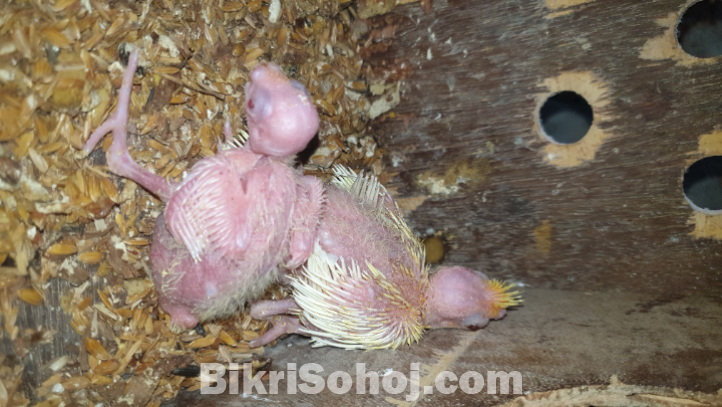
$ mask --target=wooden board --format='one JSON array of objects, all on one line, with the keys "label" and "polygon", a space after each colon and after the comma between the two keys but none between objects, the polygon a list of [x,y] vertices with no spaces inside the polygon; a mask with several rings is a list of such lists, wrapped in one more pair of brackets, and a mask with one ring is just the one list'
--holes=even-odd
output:
[{"label": "wooden board", "polygon": [[[287,394],[287,381],[281,381],[276,394],[270,393],[269,381],[263,382],[269,394],[235,394],[203,395],[198,392],[181,392],[170,406],[193,406],[226,407],[253,406],[257,404],[298,406],[315,405],[362,406],[497,406],[521,396],[510,394],[488,394],[488,386],[476,394],[466,394],[460,388],[450,394],[442,394],[437,390],[416,400],[409,400],[410,388],[398,394],[387,393],[382,386],[378,395],[356,394],[357,363],[364,363],[365,372],[375,371],[382,375],[395,371],[410,377],[411,363],[418,363],[421,371],[419,378],[420,388],[433,384],[437,375],[444,371],[453,372],[458,379],[464,372],[476,371],[486,377],[488,371],[520,372],[523,391],[532,400],[544,400],[537,392],[591,385],[607,385],[616,378],[627,385],[641,386],[627,392],[627,397],[636,394],[649,395],[647,400],[583,399],[590,387],[577,392],[576,397],[552,396],[548,403],[511,404],[515,406],[627,406],[696,405],[684,396],[685,391],[698,392],[690,399],[713,406],[722,406],[722,394],[716,393],[722,384],[722,346],[719,342],[720,305],[708,300],[692,298],[665,304],[649,302],[652,296],[637,293],[601,292],[590,293],[530,288],[527,292],[525,306],[510,312],[504,320],[493,322],[480,331],[442,330],[427,332],[418,344],[401,347],[395,351],[351,351],[328,347],[312,349],[307,339],[294,335],[280,340],[277,346],[266,349],[264,356],[271,361],[263,370],[285,372],[288,363],[296,363],[297,370],[306,363],[318,363],[323,369],[319,374],[328,385],[328,376],[335,371],[347,371],[354,382],[350,391],[340,395],[332,393],[326,386],[320,394]],[[659,394],[660,387],[667,387],[671,394]],[[656,386],[656,391],[639,387]],[[668,398],[654,398],[656,394]]]},{"label": "wooden board", "polygon": [[[448,251],[444,262],[478,268],[495,277],[511,278],[530,285],[582,290],[615,289],[652,293],[663,297],[691,293],[718,298],[722,284],[721,264],[722,215],[710,216],[695,213],[683,197],[682,179],[685,169],[696,160],[709,155],[722,155],[722,138],[720,134],[722,99],[720,58],[698,59],[683,53],[672,34],[681,14],[691,2],[664,0],[648,2],[621,0],[589,1],[490,1],[454,0],[436,2],[432,14],[425,14],[418,5],[407,5],[375,20],[378,25],[394,24],[396,35],[387,50],[373,55],[369,62],[376,77],[400,81],[400,102],[392,115],[381,116],[375,133],[386,154],[385,179],[407,211],[413,228],[423,234],[429,229],[442,232]],[[575,145],[557,146],[541,136],[534,114],[549,94],[569,89],[584,96],[594,110],[594,124],[585,138]]]}]

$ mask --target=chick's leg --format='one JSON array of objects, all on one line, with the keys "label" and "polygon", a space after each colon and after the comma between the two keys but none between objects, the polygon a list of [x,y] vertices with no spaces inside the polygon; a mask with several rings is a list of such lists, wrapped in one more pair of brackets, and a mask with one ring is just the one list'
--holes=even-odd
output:
[{"label": "chick's leg", "polygon": [[171,194],[172,188],[171,184],[163,178],[148,171],[135,162],[128,152],[127,143],[127,130],[129,103],[133,84],[133,78],[138,62],[138,55],[137,50],[133,50],[129,58],[127,68],[123,74],[122,85],[119,91],[119,98],[116,112],[95,130],[91,135],[84,148],[85,153],[90,153],[105,134],[111,131],[113,132],[113,142],[106,155],[109,168],[114,173],[129,179],[141,185],[164,201],[167,201]]},{"label": "chick's leg", "polygon": [[287,299],[273,301],[269,300],[259,301],[252,304],[250,312],[251,317],[258,319],[265,319],[269,317],[277,315],[290,314],[294,310],[298,310],[299,308],[297,304],[293,298],[285,298]]},{"label": "chick's leg", "polygon": [[265,334],[249,342],[249,344],[252,348],[263,346],[286,334],[297,333],[301,327],[301,323],[297,317],[283,316],[275,318],[273,322],[274,324],[272,328],[268,330]]},{"label": "chick's leg", "polygon": [[187,308],[170,306],[171,307],[162,307],[171,317],[171,327],[174,332],[181,332],[184,330],[192,329],[194,327],[199,323],[199,320],[190,313]]},{"label": "chick's leg", "polygon": [[250,346],[255,347],[259,347],[271,342],[284,334],[297,333],[301,326],[299,319],[296,317],[287,316],[282,314],[289,314],[298,309],[298,305],[293,298],[286,298],[286,299],[274,301],[258,301],[251,306],[250,315],[256,319],[267,319],[273,316],[282,315],[273,319],[273,327],[263,335],[250,342]]},{"label": "chick's leg", "polygon": [[292,270],[304,264],[314,250],[314,244],[316,240],[319,221],[322,214],[325,199],[324,194],[324,188],[320,180],[312,176],[302,176],[298,178],[298,185],[299,197],[294,212],[293,228],[291,236],[290,257],[286,267]]}]

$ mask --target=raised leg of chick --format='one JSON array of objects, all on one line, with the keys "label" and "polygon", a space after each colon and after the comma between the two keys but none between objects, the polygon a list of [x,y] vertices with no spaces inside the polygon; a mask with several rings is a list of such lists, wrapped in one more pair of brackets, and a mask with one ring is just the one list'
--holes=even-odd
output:
[{"label": "raised leg of chick", "polygon": [[[233,314],[247,301],[257,298],[273,282],[284,267],[294,267],[304,262],[313,249],[313,241],[323,201],[323,187],[315,177],[306,177],[290,166],[294,155],[314,136],[319,118],[303,86],[284,77],[277,66],[258,66],[251,74],[253,82],[246,86],[246,102],[250,136],[248,145],[241,148],[228,148],[198,162],[180,184],[172,184],[142,168],[128,154],[126,142],[128,113],[133,74],[139,58],[134,50],[129,57],[129,66],[123,77],[117,112],[94,132],[85,149],[90,152],[104,134],[112,130],[115,138],[107,156],[110,170],[139,183],[167,202],[164,214],[157,221],[151,251],[152,274],[162,308],[171,315],[172,323],[189,329],[200,321]],[[225,128],[226,137],[230,137],[230,128]]]},{"label": "raised leg of chick", "polygon": [[163,200],[166,201],[171,195],[174,185],[163,178],[146,170],[136,163],[130,155],[127,146],[127,135],[128,113],[131,93],[133,85],[133,78],[138,62],[138,51],[133,51],[129,56],[127,68],[123,74],[122,85],[119,91],[118,107],[115,113],[95,130],[90,136],[84,148],[85,153],[89,154],[103,136],[109,132],[113,131],[113,141],[106,155],[109,168],[113,173],[132,180]]},{"label": "raised leg of chick", "polygon": [[[489,279],[481,273],[460,267],[443,268],[430,276],[425,264],[423,246],[408,228],[394,202],[374,177],[359,177],[349,170],[337,167],[334,185],[327,188],[326,210],[319,225],[318,242],[305,266],[290,278],[297,309],[265,303],[258,304],[257,315],[271,309],[276,314],[286,308],[289,314],[298,317],[300,326],[293,332],[311,336],[317,347],[327,345],[353,349],[372,349],[393,348],[418,341],[426,328],[458,328],[475,330],[485,326],[489,320],[503,318],[505,309],[520,302],[517,292],[509,292],[511,286]],[[260,346],[289,331],[285,327],[255,340],[251,345]]]}]

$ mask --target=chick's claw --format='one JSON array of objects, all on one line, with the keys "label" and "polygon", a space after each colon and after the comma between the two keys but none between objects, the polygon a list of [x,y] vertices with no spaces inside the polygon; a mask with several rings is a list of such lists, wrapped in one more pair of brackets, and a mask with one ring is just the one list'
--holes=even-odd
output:
[{"label": "chick's claw", "polygon": [[253,348],[263,346],[275,340],[284,335],[289,334],[298,333],[302,327],[298,317],[280,316],[273,319],[273,327],[261,336],[249,342],[249,346]]}]

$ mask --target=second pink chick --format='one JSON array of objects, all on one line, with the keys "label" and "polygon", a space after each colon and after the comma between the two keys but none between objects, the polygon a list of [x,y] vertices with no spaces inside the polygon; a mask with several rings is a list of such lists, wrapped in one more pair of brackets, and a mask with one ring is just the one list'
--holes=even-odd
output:
[{"label": "second pink chick", "polygon": [[256,318],[267,318],[276,315],[273,328],[253,342],[252,346],[263,345],[286,333],[297,333],[311,336],[316,347],[326,345],[352,349],[385,349],[418,342],[425,329],[456,328],[474,330],[484,327],[490,320],[503,318],[507,308],[521,303],[518,292],[510,291],[511,285],[488,279],[485,274],[461,267],[444,267],[432,274],[427,270],[423,245],[410,231],[393,200],[375,178],[360,176],[342,167],[335,167],[336,177],[332,186],[327,186],[325,211],[322,217],[314,251],[307,263],[292,276],[293,297],[279,301],[262,301],[252,305],[251,315]]}]

